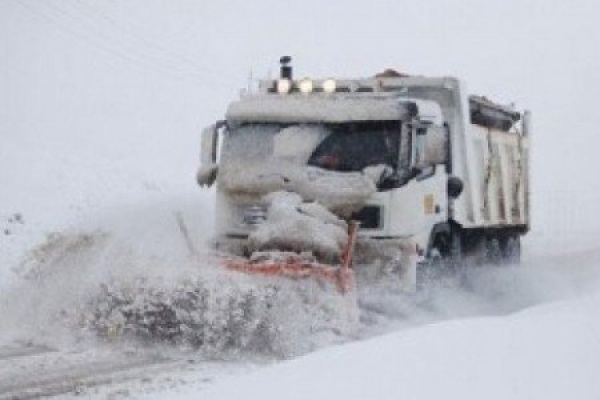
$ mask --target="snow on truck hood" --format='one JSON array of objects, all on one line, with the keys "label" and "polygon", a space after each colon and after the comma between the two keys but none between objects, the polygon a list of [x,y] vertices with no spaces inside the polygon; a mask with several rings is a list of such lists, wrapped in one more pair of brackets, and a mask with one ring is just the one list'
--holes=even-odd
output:
[{"label": "snow on truck hood", "polygon": [[275,94],[250,96],[233,103],[229,107],[226,114],[227,120],[235,122],[325,122],[334,123],[375,120],[400,120],[409,116],[416,106],[420,113],[426,110],[426,114],[442,115],[436,103],[403,98],[399,98],[397,94],[382,93],[369,95],[347,94],[323,95],[319,94],[311,95],[279,95]]},{"label": "snow on truck hood", "polygon": [[276,191],[288,191],[297,193],[306,201],[317,201],[330,210],[342,215],[346,215],[360,209],[366,200],[377,191],[376,183],[379,179],[385,166],[381,165],[367,167],[362,172],[338,172],[325,170],[317,167],[296,164],[282,160],[271,160],[267,163],[231,163],[220,168],[219,175],[219,184],[221,189],[227,192],[231,199],[243,202],[253,198],[255,199]]}]

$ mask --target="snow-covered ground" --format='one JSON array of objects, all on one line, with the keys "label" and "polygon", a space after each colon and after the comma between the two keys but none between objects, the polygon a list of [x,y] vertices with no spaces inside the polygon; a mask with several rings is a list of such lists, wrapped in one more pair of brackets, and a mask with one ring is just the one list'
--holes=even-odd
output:
[{"label": "snow-covered ground", "polygon": [[[366,398],[389,399],[481,398],[492,399],[562,399],[566,398],[595,399],[600,396],[600,388],[597,381],[598,355],[600,351],[598,312],[600,297],[597,293],[575,299],[563,300],[539,306],[502,317],[486,317],[452,320],[403,331],[364,341],[331,348],[272,367],[268,367],[247,377],[228,379],[200,393],[210,399],[256,398],[261,399],[362,399]],[[191,386],[178,399],[197,398],[199,392]]]},{"label": "snow-covered ground", "polygon": [[[491,3],[474,1],[413,4],[381,1],[379,5],[353,2],[341,10],[333,3],[281,3],[153,1],[15,0],[0,2],[0,348],[25,340],[39,347],[70,351],[74,358],[96,357],[125,363],[126,353],[75,334],[61,311],[77,303],[102,281],[146,275],[170,284],[195,274],[209,260],[205,244],[213,231],[211,191],[202,191],[194,183],[200,128],[221,117],[227,103],[245,83],[250,66],[255,76],[266,75],[281,54],[293,53],[299,74],[365,76],[389,66],[429,75],[453,74],[466,78],[474,91],[532,108],[535,124],[533,143],[533,230],[524,242],[525,262],[522,267],[471,271],[465,285],[446,284],[412,299],[377,290],[361,292],[361,328],[355,335],[342,338],[321,337],[305,349],[321,350],[284,362],[241,356],[226,361],[208,362],[196,353],[174,355],[170,350],[129,347],[133,361],[168,357],[178,362],[192,357],[189,368],[162,371],[160,381],[123,382],[105,389],[82,391],[88,397],[197,398],[199,393],[208,398],[489,398],[599,399],[600,385],[595,376],[600,367],[600,235],[597,125],[593,118],[600,89],[600,51],[588,43],[600,33],[594,18],[599,10],[594,1],[554,4],[540,1]],[[49,355],[41,351],[32,362],[42,371],[65,362],[65,353]],[[2,384],[21,368],[33,375],[32,364],[0,364]],[[28,274],[44,284],[40,287],[23,278]]]}]

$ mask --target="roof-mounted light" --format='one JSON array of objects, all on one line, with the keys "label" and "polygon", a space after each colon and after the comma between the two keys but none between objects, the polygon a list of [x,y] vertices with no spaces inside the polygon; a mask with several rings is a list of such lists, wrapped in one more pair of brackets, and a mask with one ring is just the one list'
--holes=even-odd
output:
[{"label": "roof-mounted light", "polygon": [[283,78],[285,79],[279,79],[277,82],[277,92],[280,94],[286,94],[290,92],[292,85],[292,83],[290,79]]},{"label": "roof-mounted light", "polygon": [[313,82],[310,78],[306,78],[299,82],[298,87],[301,93],[306,94],[310,94],[313,90]]},{"label": "roof-mounted light", "polygon": [[328,79],[323,82],[322,86],[325,93],[333,93],[335,92],[337,88],[337,84],[335,80],[333,79]]}]

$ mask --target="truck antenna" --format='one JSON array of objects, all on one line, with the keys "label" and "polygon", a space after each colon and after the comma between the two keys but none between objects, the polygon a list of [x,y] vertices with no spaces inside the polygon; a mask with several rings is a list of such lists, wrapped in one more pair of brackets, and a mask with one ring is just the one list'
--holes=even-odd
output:
[{"label": "truck antenna", "polygon": [[247,92],[248,94],[252,94],[253,90],[253,79],[254,81],[253,74],[253,69],[251,65],[249,72],[248,79],[248,83]]}]

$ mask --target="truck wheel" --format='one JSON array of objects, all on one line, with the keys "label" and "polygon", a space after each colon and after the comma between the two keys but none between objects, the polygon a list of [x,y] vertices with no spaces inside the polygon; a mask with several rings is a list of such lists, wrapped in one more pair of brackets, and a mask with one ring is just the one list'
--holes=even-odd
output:
[{"label": "truck wheel", "polygon": [[430,250],[428,257],[422,262],[418,265],[416,281],[417,281],[417,289],[421,289],[425,287],[427,282],[434,278],[434,275],[438,274],[443,267],[444,260],[441,253],[438,248],[435,247]]},{"label": "truck wheel", "polygon": [[492,264],[500,264],[503,260],[504,256],[501,245],[500,240],[496,237],[490,237],[485,239],[485,255],[484,257],[486,262]]},{"label": "truck wheel", "polygon": [[521,258],[521,248],[520,237],[515,235],[516,236],[509,236],[506,240],[503,245],[503,260],[508,264],[520,264]]},{"label": "truck wheel", "polygon": [[461,236],[456,232],[451,233],[450,241],[448,259],[449,263],[451,264],[454,269],[459,269],[463,264],[463,260]]},{"label": "truck wheel", "polygon": [[417,287],[422,287],[423,283],[427,281],[434,281],[441,278],[455,275],[461,269],[462,259],[462,247],[460,234],[456,232],[448,233],[438,235],[434,241],[434,245],[430,250],[425,262],[422,263],[417,270]]},{"label": "truck wheel", "polygon": [[446,259],[444,257],[441,252],[438,248],[432,248],[431,251],[430,256],[428,262],[428,267],[432,270],[440,271],[440,270],[444,269],[447,265]]}]

